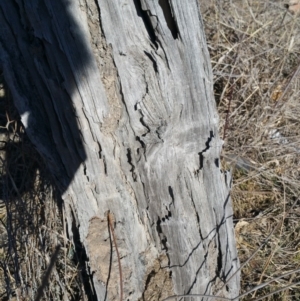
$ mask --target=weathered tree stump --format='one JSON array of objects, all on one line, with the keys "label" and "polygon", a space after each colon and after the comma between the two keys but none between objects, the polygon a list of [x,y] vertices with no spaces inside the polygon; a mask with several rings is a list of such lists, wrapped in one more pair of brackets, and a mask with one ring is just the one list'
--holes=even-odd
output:
[{"label": "weathered tree stump", "polygon": [[223,285],[239,268],[234,236],[229,188],[220,169],[219,159],[222,146],[218,133],[218,119],[213,93],[213,79],[200,11],[196,0],[132,0],[82,0],[76,1],[19,0],[0,2],[0,64],[27,133],[46,162],[61,192],[71,236],[73,218],[79,230],[81,241],[87,252],[97,300],[120,300],[118,260],[111,242],[107,221],[108,210],[115,219],[115,233],[120,254],[123,274],[124,300],[161,300],[175,294],[201,294],[216,295],[232,298],[239,294],[239,272],[223,287]]}]

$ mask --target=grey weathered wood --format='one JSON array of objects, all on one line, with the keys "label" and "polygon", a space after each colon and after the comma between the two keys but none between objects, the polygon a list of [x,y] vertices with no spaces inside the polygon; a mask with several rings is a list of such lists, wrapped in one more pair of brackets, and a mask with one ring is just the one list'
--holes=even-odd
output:
[{"label": "grey weathered wood", "polygon": [[118,246],[121,254],[124,284],[124,300],[159,300],[175,294],[213,294],[232,298],[239,294],[239,272],[221,289],[222,285],[239,267],[234,237],[229,189],[220,170],[219,159],[222,143],[218,134],[218,118],[214,100],[211,68],[197,0],[173,0],[168,2],[161,0],[82,0],[72,1],[18,0],[0,2],[0,63],[29,137],[43,156],[61,191],[71,234],[71,220],[75,217],[81,240],[87,252],[98,300],[118,300],[119,282],[117,259],[114,251],[110,267],[111,249],[106,217],[107,210],[114,213]]}]

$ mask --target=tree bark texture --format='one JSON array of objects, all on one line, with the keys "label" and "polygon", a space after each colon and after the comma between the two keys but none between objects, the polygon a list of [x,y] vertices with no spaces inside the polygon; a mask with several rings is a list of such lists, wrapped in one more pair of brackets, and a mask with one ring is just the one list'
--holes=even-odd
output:
[{"label": "tree bark texture", "polygon": [[218,134],[218,120],[213,93],[212,73],[198,4],[196,0],[75,0],[15,0],[0,2],[0,64],[29,137],[45,160],[62,194],[70,236],[73,218],[88,256],[97,300],[118,300],[120,291],[118,265],[115,248],[110,241],[107,220],[108,210],[114,218],[116,240],[119,249],[123,274],[124,300],[161,300],[175,294],[206,294],[234,298],[239,293],[239,272],[222,289],[223,285],[239,268],[234,237],[229,187],[219,165],[219,160],[222,143]]}]

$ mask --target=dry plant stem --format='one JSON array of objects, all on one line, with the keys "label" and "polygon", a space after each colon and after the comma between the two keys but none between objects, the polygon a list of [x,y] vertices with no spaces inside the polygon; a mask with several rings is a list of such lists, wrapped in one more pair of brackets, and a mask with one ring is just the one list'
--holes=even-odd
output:
[{"label": "dry plant stem", "polygon": [[120,285],[120,301],[124,300],[123,299],[123,284],[122,273],[122,269],[121,264],[120,257],[116,241],[116,237],[114,232],[113,221],[113,217],[111,213],[109,211],[107,217],[108,218],[108,222],[113,239],[116,250],[118,262],[119,267]]},{"label": "dry plant stem", "polygon": [[[258,252],[268,241],[272,235],[281,225],[284,221],[286,217],[293,209],[299,200],[297,199],[293,204],[289,210],[289,211],[284,214],[284,217],[281,222],[277,224],[268,236],[264,241],[250,257],[241,265],[239,270],[237,271],[225,282],[221,288],[221,289],[226,285],[229,283],[229,282],[235,275],[238,271],[243,269],[244,266],[250,262],[250,261]],[[271,283],[273,281],[272,279]]]},{"label": "dry plant stem", "polygon": [[291,84],[293,81],[297,76],[300,70],[300,63],[298,66],[291,77],[286,85],[284,90],[277,102],[276,101],[275,107],[277,107],[278,103],[280,103],[283,98],[289,89]]},{"label": "dry plant stem", "polygon": [[[265,264],[262,272],[260,276],[260,278],[258,282],[259,283],[261,283],[263,278],[270,263],[270,262],[273,258],[277,250],[277,248],[278,244],[271,253],[267,260],[266,264]],[[255,292],[253,297],[257,296],[256,295],[256,292]]]},{"label": "dry plant stem", "polygon": [[8,169],[7,171],[6,171],[8,175],[13,187],[19,198],[21,198],[20,192],[19,191],[14,180],[9,171]]},{"label": "dry plant stem", "polygon": [[35,300],[36,301],[37,301],[41,300],[43,292],[43,291],[47,285],[50,275],[56,261],[60,250],[60,246],[58,245],[52,257],[51,258],[49,266],[44,277],[43,277],[41,286],[38,289],[37,294]]},{"label": "dry plant stem", "polygon": [[[228,104],[227,111],[225,119],[225,122],[223,136],[223,141],[225,141],[227,128],[228,128],[229,118],[231,108],[231,104],[233,96],[233,91],[235,83],[240,79],[238,77],[238,79],[234,81],[235,82],[231,84],[229,95],[229,99]],[[238,54],[236,54],[234,59],[234,63],[230,73],[229,82],[230,84],[232,76],[232,75],[235,69],[238,57]]]},{"label": "dry plant stem", "polygon": [[[300,284],[300,282],[296,282],[296,283],[291,284],[275,291],[263,296],[253,300],[254,301],[259,301],[268,297],[276,294],[284,290],[285,290],[290,287],[295,286]],[[233,299],[232,301],[234,301]]]},{"label": "dry plant stem", "polygon": [[[262,272],[258,283],[261,283],[264,276],[271,260],[272,260],[274,256],[277,251],[277,250],[278,242],[276,248],[275,247],[268,258],[267,263],[266,263]],[[282,229],[284,222],[284,220],[286,216],[286,214],[284,214],[283,217],[281,224],[280,235],[281,237],[282,233]],[[285,198],[285,184],[284,187],[284,212],[286,211],[285,208],[286,201]],[[256,293],[255,292],[253,297],[255,297]]]},{"label": "dry plant stem", "polygon": [[223,141],[225,141],[227,129],[228,129],[229,117],[231,108],[231,104],[233,92],[233,86],[234,88],[233,83],[230,88],[229,99],[228,104],[227,111],[225,119],[225,122],[223,136]]},{"label": "dry plant stem", "polygon": [[65,269],[64,267],[65,279],[67,274],[66,268],[67,270],[67,244],[66,246],[67,233],[65,219],[65,213],[63,208],[62,212],[63,216],[63,224],[64,236],[63,240],[64,244],[64,253]]},{"label": "dry plant stem", "polygon": [[[235,85],[235,84],[239,79],[238,77],[231,85],[229,92],[229,98],[227,111],[225,119],[225,122],[223,136],[223,141],[225,141],[226,137],[226,132],[228,127],[230,111],[231,109],[231,104],[233,96],[233,92]],[[235,70],[239,56],[239,50],[242,43],[245,38],[245,34],[247,33],[244,33],[242,37],[241,41],[238,45],[237,52],[235,56],[234,57],[234,61],[233,66],[230,73],[229,84],[231,81],[231,80],[233,73]]]},{"label": "dry plant stem", "polygon": [[[233,299],[231,300],[237,300],[235,299],[241,298],[251,293],[263,288],[273,282],[281,278],[284,278],[292,274],[294,274],[298,272],[300,272],[300,269],[297,269],[279,276],[268,281],[259,285],[248,291],[244,293]],[[260,300],[265,297],[276,293],[286,289],[292,286],[295,286],[300,283],[298,282],[296,283],[295,283],[285,286],[282,288],[276,291],[262,297],[260,297],[257,299],[255,299],[255,301]]]},{"label": "dry plant stem", "polygon": [[214,300],[225,300],[230,301],[234,299],[230,299],[225,297],[218,297],[210,295],[196,294],[191,294],[189,295],[177,295],[171,296],[167,298],[162,300],[163,301],[173,300],[177,301],[179,298],[188,297],[199,297],[212,298]]},{"label": "dry plant stem", "polygon": [[[284,278],[290,275],[295,273],[300,272],[300,269],[297,269],[282,275],[281,275],[266,282],[257,286],[250,290],[236,297],[231,299],[231,298],[222,297],[207,295],[200,294],[182,295],[175,295],[167,298],[162,301],[175,300],[179,299],[177,298],[190,297],[199,297],[214,298],[214,300],[227,300],[232,301],[237,300],[251,293],[263,288],[268,285],[272,282],[282,278]],[[274,294],[287,289],[287,288],[298,285],[300,282],[296,282],[298,283],[293,283],[289,285],[263,296],[256,299],[253,299],[253,301],[258,301],[267,297]]]},{"label": "dry plant stem", "polygon": [[[228,128],[229,118],[231,107],[231,101],[232,103],[234,85],[239,79],[239,78],[231,85],[229,93],[229,99],[227,111],[225,119],[225,122],[223,134],[223,141],[225,141],[226,137],[226,133]],[[237,63],[237,60],[239,56],[239,49],[243,42],[245,42],[249,37],[245,39],[245,37],[246,33],[244,33],[242,38],[241,39],[240,43],[236,44],[237,46],[237,53],[234,58],[234,61],[233,66],[231,71],[231,75],[232,75]],[[235,46],[235,44],[232,48],[229,52],[233,50]],[[231,80],[231,76],[229,80],[230,82]],[[251,37],[253,34],[249,36]],[[263,28],[264,26],[260,27]],[[260,30],[259,28],[258,32]],[[256,35],[256,32],[255,33]]]}]

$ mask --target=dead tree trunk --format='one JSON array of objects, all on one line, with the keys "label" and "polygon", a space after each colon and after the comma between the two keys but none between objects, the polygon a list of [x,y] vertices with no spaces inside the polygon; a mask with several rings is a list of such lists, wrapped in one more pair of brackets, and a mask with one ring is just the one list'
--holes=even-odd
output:
[{"label": "dead tree trunk", "polygon": [[118,300],[120,292],[119,283],[118,260],[110,241],[106,214],[109,210],[115,220],[115,233],[120,255],[123,274],[124,300],[161,300],[175,294],[206,294],[233,298],[239,294],[239,274],[234,275],[226,286],[221,287],[239,269],[233,229],[231,203],[224,175],[220,170],[219,159],[222,143],[218,134],[218,120],[213,93],[212,73],[197,0],[96,0],[58,1],[46,0],[0,1],[0,63],[23,123],[30,138],[47,163],[61,191],[71,236],[73,218],[79,230],[80,238],[87,252],[95,290],[98,300]]}]

